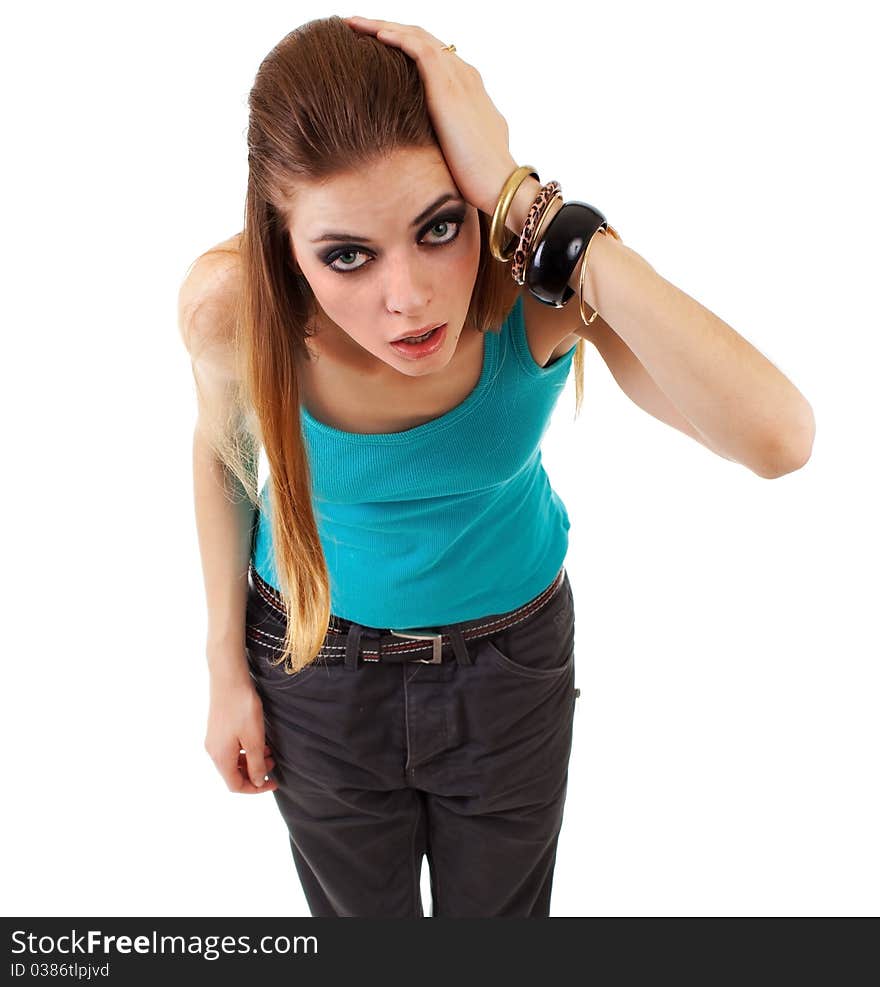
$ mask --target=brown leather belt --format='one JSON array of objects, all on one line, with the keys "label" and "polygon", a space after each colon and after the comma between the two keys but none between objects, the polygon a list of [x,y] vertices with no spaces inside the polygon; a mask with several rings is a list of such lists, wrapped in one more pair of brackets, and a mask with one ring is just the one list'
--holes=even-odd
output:
[{"label": "brown leather belt", "polygon": [[[551,584],[530,601],[511,611],[475,620],[434,626],[399,629],[367,627],[331,614],[326,640],[315,659],[330,663],[343,661],[350,666],[356,665],[358,656],[369,662],[397,663],[409,661],[437,664],[454,657],[462,664],[472,664],[465,643],[497,634],[531,617],[550,601],[563,583],[565,570],[563,565]],[[250,573],[253,585],[266,604],[283,620],[287,617],[283,599],[275,588],[263,580],[251,564]]]}]

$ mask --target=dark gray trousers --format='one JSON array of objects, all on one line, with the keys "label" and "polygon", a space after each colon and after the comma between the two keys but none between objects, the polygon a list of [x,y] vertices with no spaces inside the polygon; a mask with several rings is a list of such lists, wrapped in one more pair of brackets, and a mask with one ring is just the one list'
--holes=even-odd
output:
[{"label": "dark gray trousers", "polygon": [[[563,818],[577,692],[574,686],[574,606],[567,574],[546,605],[509,629],[466,645],[472,664],[458,664],[450,646],[443,646],[443,664],[366,662],[359,656],[357,668],[315,663],[293,676],[267,662],[278,654],[260,644],[248,643],[248,661],[264,710],[266,741],[276,762],[272,775],[279,784],[274,796],[287,827],[293,858],[312,917],[423,917],[420,882],[423,855],[428,858],[434,917],[548,917],[558,838]],[[252,571],[247,621],[267,634],[283,635],[283,619],[255,590]],[[361,643],[388,630],[364,627]],[[345,643],[335,634],[331,643]]]}]

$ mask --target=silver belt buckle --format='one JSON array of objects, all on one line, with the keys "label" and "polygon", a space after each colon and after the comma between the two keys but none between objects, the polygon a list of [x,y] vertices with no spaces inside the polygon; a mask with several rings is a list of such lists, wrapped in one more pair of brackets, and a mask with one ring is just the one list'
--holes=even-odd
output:
[{"label": "silver belt buckle", "polygon": [[424,640],[433,640],[433,655],[431,659],[412,659],[415,661],[435,664],[442,663],[442,632],[424,633],[413,633],[401,631],[397,631],[389,628],[391,634],[400,637]]}]

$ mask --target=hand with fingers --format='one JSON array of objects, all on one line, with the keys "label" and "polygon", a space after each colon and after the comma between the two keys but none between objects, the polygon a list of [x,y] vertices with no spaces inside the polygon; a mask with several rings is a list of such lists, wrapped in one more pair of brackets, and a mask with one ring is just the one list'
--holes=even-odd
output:
[{"label": "hand with fingers", "polygon": [[278,787],[277,780],[267,777],[276,765],[270,748],[265,742],[265,731],[262,703],[252,682],[248,678],[230,682],[212,680],[205,748],[227,785],[230,791],[242,794],[257,794],[273,791]]},{"label": "hand with fingers", "polygon": [[487,94],[479,71],[441,41],[419,26],[359,17],[342,18],[347,25],[357,32],[374,36],[381,42],[400,48],[417,64],[424,87],[429,113],[449,170],[461,193],[469,203],[488,215],[492,214],[505,182],[518,166],[509,149],[509,129],[506,121]]}]

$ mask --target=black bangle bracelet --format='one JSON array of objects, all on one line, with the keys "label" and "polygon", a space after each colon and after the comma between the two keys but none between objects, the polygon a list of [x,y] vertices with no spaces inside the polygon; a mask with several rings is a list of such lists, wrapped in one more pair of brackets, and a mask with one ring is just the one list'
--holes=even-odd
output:
[{"label": "black bangle bracelet", "polygon": [[563,307],[575,293],[568,282],[590,240],[599,228],[608,226],[603,214],[589,204],[577,201],[570,201],[564,203],[551,220],[539,243],[533,249],[525,272],[525,283],[532,295],[545,304],[558,308]]}]

